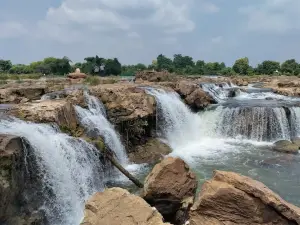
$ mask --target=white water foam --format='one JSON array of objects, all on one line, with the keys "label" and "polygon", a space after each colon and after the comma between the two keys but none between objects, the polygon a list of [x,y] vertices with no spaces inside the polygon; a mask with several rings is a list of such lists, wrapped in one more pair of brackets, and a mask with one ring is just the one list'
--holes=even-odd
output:
[{"label": "white water foam", "polygon": [[104,186],[103,182],[103,170],[99,158],[98,151],[93,146],[82,140],[76,139],[59,132],[57,128],[44,124],[36,124],[22,121],[18,119],[13,119],[9,120],[2,120],[0,123],[0,133],[10,134],[25,137],[30,144],[34,155],[38,164],[38,168],[32,172],[40,174],[43,184],[40,191],[43,193],[44,206],[41,207],[45,212],[47,219],[51,225],[74,225],[79,224],[83,216],[84,201],[94,192],[103,190]]},{"label": "white water foam", "polygon": [[105,143],[115,154],[119,162],[124,166],[128,165],[128,160],[125,149],[120,139],[119,135],[116,131],[113,126],[108,120],[106,116],[105,106],[94,96],[92,96],[85,92],[85,97],[88,105],[88,109],[85,109],[79,106],[75,106],[75,109],[82,125],[90,132],[97,132],[95,133],[103,138]]},{"label": "white water foam", "polygon": [[[147,89],[147,92],[155,97],[157,101],[157,121],[159,130],[161,137],[165,138],[173,150],[172,155],[180,156],[192,163],[196,157],[218,160],[222,160],[227,153],[240,151],[242,147],[238,149],[237,145],[249,145],[249,144],[258,146],[263,145],[272,145],[268,140],[262,140],[259,135],[257,136],[244,136],[236,134],[230,135],[226,131],[226,127],[234,126],[234,124],[220,122],[227,116],[226,109],[219,107],[217,109],[196,114],[191,112],[176,93],[172,92],[166,92],[162,90]],[[278,124],[276,124],[279,134],[284,138],[287,133],[286,128],[287,119],[283,117],[282,110],[274,109],[274,120],[278,120]],[[220,132],[221,123],[225,130]],[[264,127],[262,128],[266,129],[269,127]],[[261,130],[262,134],[265,130]]]}]

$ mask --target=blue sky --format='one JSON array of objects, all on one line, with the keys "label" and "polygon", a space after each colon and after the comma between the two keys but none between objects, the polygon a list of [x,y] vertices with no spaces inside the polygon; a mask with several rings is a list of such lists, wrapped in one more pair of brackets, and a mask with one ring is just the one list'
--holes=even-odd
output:
[{"label": "blue sky", "polygon": [[166,0],[28,0],[24,1],[16,0],[0,0],[0,58],[10,59],[15,63],[26,63],[39,60],[49,56],[60,57],[67,56],[74,61],[83,61],[83,57],[98,55],[102,57],[117,57],[123,64],[142,63],[149,64],[160,53],[170,56],[178,53],[191,56],[196,60],[201,59],[207,61],[223,61],[229,66],[238,58],[248,56],[251,64],[255,65],[261,61],[267,59],[281,61],[291,58],[295,58],[300,62],[300,0]]}]

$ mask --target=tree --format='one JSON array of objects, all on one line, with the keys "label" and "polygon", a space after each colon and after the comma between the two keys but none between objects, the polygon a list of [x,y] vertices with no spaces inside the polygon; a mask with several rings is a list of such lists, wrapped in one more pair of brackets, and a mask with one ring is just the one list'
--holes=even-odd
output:
[{"label": "tree", "polygon": [[161,54],[157,57],[157,69],[161,71],[162,70],[168,70],[169,72],[173,72],[174,70],[174,66],[172,60]]},{"label": "tree", "polygon": [[296,61],[295,59],[288,59],[290,60],[286,60],[283,64],[282,62],[281,68],[281,72],[285,74],[289,74],[293,75],[291,74],[297,75],[299,74],[300,66]]},{"label": "tree", "polygon": [[138,63],[135,67],[134,65],[135,69],[136,70],[138,71],[139,70],[146,70],[147,68],[144,64],[140,63]]},{"label": "tree", "polygon": [[120,63],[117,58],[113,58],[115,59],[107,59],[106,62],[105,67],[105,71],[106,75],[120,75],[122,71],[122,68]]},{"label": "tree", "polygon": [[249,71],[250,66],[249,65],[249,60],[246,56],[245,58],[243,58],[236,60],[233,66],[233,70],[238,74],[243,75],[247,75]]},{"label": "tree", "polygon": [[30,66],[22,64],[15,64],[17,65],[13,65],[8,72],[11,74],[29,74],[33,72],[33,71],[30,67]]},{"label": "tree", "polygon": [[10,60],[6,60],[0,59],[0,72],[7,72],[11,69],[12,65],[11,61]]},{"label": "tree", "polygon": [[263,61],[260,65],[259,63],[256,70],[258,72],[256,73],[270,75],[274,73],[275,71],[279,71],[280,69],[280,63],[275,61],[265,60],[267,61]]},{"label": "tree", "polygon": [[176,54],[174,55],[173,64],[176,69],[183,69],[188,66],[194,67],[195,65],[193,61],[193,58],[188,56],[183,56],[180,54]]}]

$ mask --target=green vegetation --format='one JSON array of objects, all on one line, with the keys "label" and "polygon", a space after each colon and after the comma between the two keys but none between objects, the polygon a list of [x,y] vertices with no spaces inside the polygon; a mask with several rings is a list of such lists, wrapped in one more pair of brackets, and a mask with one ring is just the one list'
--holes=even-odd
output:
[{"label": "green vegetation", "polygon": [[[64,75],[74,71],[76,68],[80,68],[81,72],[91,75],[110,75],[133,76],[135,75],[137,71],[152,70],[162,71],[164,70],[181,75],[251,75],[262,74],[271,75],[275,74],[294,75],[300,75],[300,64],[294,59],[289,59],[282,63],[274,61],[266,60],[254,67],[250,66],[248,57],[237,59],[232,67],[226,66],[224,62],[206,62],[202,60],[195,61],[192,57],[179,54],[175,54],[173,58],[169,58],[164,55],[160,54],[150,65],[146,65],[139,63],[135,65],[121,65],[117,58],[111,59],[100,58],[96,55],[95,57],[86,57],[83,62],[72,63],[68,57],[59,58],[49,57],[41,61],[33,62],[28,65],[20,64],[13,65],[10,60],[0,59],[0,80],[15,79],[15,80],[24,79],[39,79],[43,74],[50,75]],[[90,77],[88,82],[92,85],[97,85],[99,81]],[[101,69],[104,64],[103,71]]]}]

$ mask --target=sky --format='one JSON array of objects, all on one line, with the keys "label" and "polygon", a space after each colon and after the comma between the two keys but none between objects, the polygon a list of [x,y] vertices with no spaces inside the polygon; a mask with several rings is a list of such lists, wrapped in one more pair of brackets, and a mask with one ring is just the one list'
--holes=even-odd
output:
[{"label": "sky", "polygon": [[37,61],[49,56],[58,57],[68,56],[73,62],[83,61],[84,57],[97,55],[106,58],[118,58],[122,64],[132,64],[141,63],[150,64],[160,53],[172,58],[174,54],[189,55],[198,60],[225,62],[230,67],[237,58],[248,57],[252,66],[264,60],[274,60],[282,62],[287,59],[294,58],[300,62],[300,0],[139,0],[0,0],[0,58],[9,59],[14,63],[29,63],[33,61]]}]

